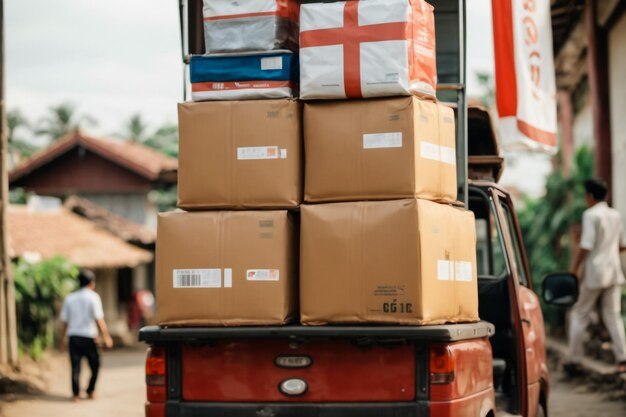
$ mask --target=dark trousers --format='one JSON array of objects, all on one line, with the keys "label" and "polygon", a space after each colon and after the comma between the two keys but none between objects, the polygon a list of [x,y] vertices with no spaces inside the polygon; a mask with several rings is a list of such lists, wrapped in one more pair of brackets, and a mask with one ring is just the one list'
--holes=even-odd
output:
[{"label": "dark trousers", "polygon": [[94,392],[100,365],[100,360],[99,355],[95,341],[93,338],[89,338],[77,336],[69,336],[69,352],[72,370],[72,390],[74,396],[78,396],[80,391],[79,386],[79,381],[81,362],[82,358],[86,356],[91,372],[91,376],[86,393],[90,394]]}]

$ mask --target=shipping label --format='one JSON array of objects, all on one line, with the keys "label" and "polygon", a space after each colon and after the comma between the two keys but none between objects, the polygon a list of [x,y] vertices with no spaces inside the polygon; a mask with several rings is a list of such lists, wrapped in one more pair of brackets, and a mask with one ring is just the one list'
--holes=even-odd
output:
[{"label": "shipping label", "polygon": [[388,133],[364,134],[363,137],[363,149],[369,149],[392,148],[402,148],[402,132],[390,132]]},{"label": "shipping label", "polygon": [[279,269],[249,269],[246,273],[246,279],[249,281],[279,281],[280,275]]},{"label": "shipping label", "polygon": [[255,160],[278,159],[287,159],[287,149],[280,149],[276,146],[259,146],[257,147],[237,147],[237,160]]},{"label": "shipping label", "polygon": [[466,261],[456,261],[455,264],[455,280],[458,281],[471,282],[473,278],[473,267],[472,262]]},{"label": "shipping label", "polygon": [[437,260],[437,280],[448,281],[453,279],[454,262],[447,260]]},{"label": "shipping label", "polygon": [[267,57],[261,58],[261,70],[282,70],[283,66],[282,61],[282,57],[278,56],[274,57]]},{"label": "shipping label", "polygon": [[173,269],[173,288],[222,288],[222,270],[218,268],[214,268],[212,269]]},{"label": "shipping label", "polygon": [[456,154],[455,149],[451,147],[441,146],[430,142],[420,141],[420,154],[421,158],[425,159],[434,160],[440,162],[446,163],[452,165],[456,165]]}]

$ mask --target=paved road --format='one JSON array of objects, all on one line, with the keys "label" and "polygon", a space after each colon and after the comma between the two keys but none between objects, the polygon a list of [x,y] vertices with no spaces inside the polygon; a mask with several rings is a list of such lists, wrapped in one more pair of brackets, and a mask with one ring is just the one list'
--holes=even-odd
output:
[{"label": "paved road", "polygon": [[[113,416],[134,417],[143,417],[143,403],[145,398],[144,379],[144,350],[117,350],[103,354],[103,367],[97,390],[98,398],[92,401],[84,400],[77,404],[69,403],[69,366],[65,357],[58,354],[52,356],[48,362],[47,376],[49,383],[49,389],[45,395],[24,397],[8,403],[0,404],[0,414],[4,417],[109,417]],[[553,388],[550,404],[550,417],[593,417],[600,416],[613,417],[626,416],[626,402],[607,399],[608,394],[595,392],[583,385],[564,382],[561,374],[557,373],[553,375]],[[86,379],[88,372],[84,372],[82,376]]]},{"label": "paved road", "polygon": [[577,381],[574,383],[566,381],[560,372],[553,373],[551,376],[553,385],[551,394],[549,407],[550,417],[594,417],[598,416],[615,417],[626,417],[626,401],[624,401],[623,392],[621,400],[615,400],[616,393],[596,392],[592,387],[584,385],[584,381]]}]

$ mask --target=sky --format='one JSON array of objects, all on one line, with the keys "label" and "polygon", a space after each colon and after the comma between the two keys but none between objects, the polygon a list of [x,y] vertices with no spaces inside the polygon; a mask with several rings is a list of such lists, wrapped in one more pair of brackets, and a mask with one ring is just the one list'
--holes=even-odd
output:
[{"label": "sky", "polygon": [[[176,103],[182,100],[183,82],[177,0],[5,0],[6,72],[6,102],[9,110],[17,108],[35,125],[47,112],[50,106],[68,102],[76,105],[78,113],[90,115],[98,121],[97,125],[89,128],[91,133],[103,135],[115,135],[123,132],[125,123],[135,113],[141,114],[152,131],[165,123],[176,123]],[[468,92],[470,96],[480,96],[482,92],[475,76],[476,71],[494,73],[491,13],[491,0],[467,0],[467,64]],[[533,182],[528,190],[532,195],[541,192],[542,183]],[[504,172],[516,183],[517,175],[513,172]]]},{"label": "sky", "polygon": [[[182,70],[177,0],[5,0],[6,30],[6,44],[7,104],[9,109],[18,108],[34,123],[42,117],[50,106],[66,102],[74,103],[79,113],[89,114],[100,122],[93,129],[95,133],[110,134],[118,132],[130,115],[140,112],[154,129],[164,123],[176,121],[176,103],[182,99]],[[472,74],[476,70],[493,71],[490,5],[490,0],[468,0],[468,57],[469,93],[480,94]]]}]

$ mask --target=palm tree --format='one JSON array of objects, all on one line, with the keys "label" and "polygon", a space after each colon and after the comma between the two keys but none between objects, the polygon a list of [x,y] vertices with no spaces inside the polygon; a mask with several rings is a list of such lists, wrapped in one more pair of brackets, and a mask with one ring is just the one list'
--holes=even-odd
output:
[{"label": "palm tree", "polygon": [[87,125],[93,126],[97,124],[96,120],[92,117],[87,115],[82,115],[78,116],[75,110],[75,106],[70,103],[63,103],[49,108],[50,112],[49,116],[41,120],[39,128],[35,130],[36,135],[48,136],[52,142],[72,131]]},{"label": "palm tree", "polygon": [[11,164],[14,165],[17,163],[19,158],[29,158],[37,149],[37,147],[30,143],[16,136],[16,130],[23,128],[30,129],[30,124],[19,109],[13,109],[8,111],[6,116],[7,120],[8,145],[10,150],[9,155],[11,159]]},{"label": "palm tree", "polygon": [[139,113],[135,113],[137,114],[132,115],[125,125],[125,130],[122,135],[122,136],[127,138],[134,142],[143,142],[146,134],[147,126],[142,117]]},{"label": "palm tree", "polygon": [[30,127],[28,122],[19,109],[13,109],[8,111],[6,116],[7,120],[8,138],[8,142],[11,143],[15,138],[15,130],[21,127]]}]

